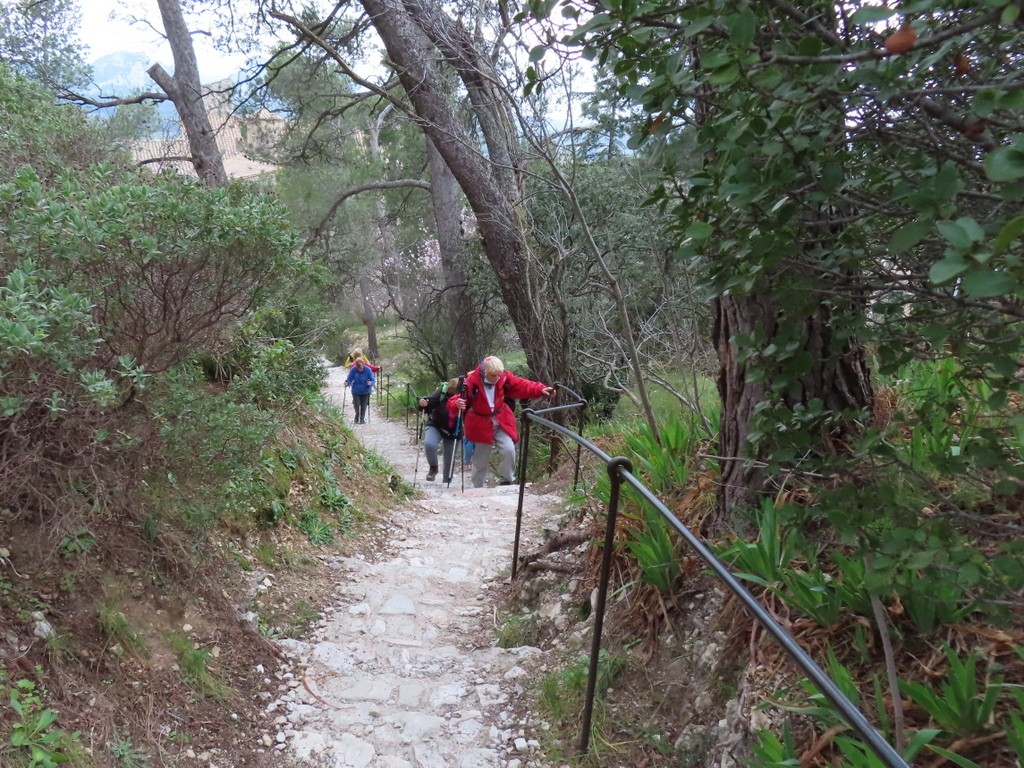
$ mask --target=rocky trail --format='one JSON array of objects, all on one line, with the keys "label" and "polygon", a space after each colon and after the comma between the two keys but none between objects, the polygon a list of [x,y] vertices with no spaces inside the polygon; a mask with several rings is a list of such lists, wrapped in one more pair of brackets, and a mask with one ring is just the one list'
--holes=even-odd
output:
[{"label": "rocky trail", "polygon": [[[276,746],[299,764],[335,768],[519,768],[547,766],[533,730],[537,726],[521,698],[524,681],[543,673],[543,653],[533,648],[497,648],[500,623],[496,608],[509,575],[519,486],[461,490],[459,473],[449,488],[438,482],[425,482],[426,465],[404,424],[388,422],[374,401],[367,424],[351,426],[364,446],[384,456],[402,477],[415,482],[422,496],[392,510],[391,537],[383,551],[331,561],[337,584],[337,604],[327,611],[311,639],[282,641],[293,670],[280,698],[267,707],[277,721]],[[544,526],[559,514],[559,497],[534,494],[526,490],[523,552],[537,544]],[[330,368],[327,394],[341,404],[345,368]],[[350,397],[345,416],[352,417]]]}]

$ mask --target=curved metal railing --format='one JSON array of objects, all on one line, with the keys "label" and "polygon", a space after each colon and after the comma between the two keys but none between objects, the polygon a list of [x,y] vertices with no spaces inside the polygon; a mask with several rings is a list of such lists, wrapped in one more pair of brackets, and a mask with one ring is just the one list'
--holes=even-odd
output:
[{"label": "curved metal railing", "polygon": [[605,464],[611,481],[598,591],[580,745],[580,752],[588,751],[603,625],[621,486],[625,483],[633,487],[662,517],[742,603],[746,609],[772,636],[834,706],[849,725],[888,768],[908,768],[908,764],[892,746],[795,640],[771,615],[705,543],[691,531],[632,473],[633,467],[629,459],[622,456],[612,457],[579,434],[545,416],[572,409],[580,409],[580,433],[583,429],[586,400],[565,386],[559,384],[557,388],[576,396],[577,402],[541,409],[524,408],[521,418],[522,443],[519,466],[519,495],[511,576],[515,578],[518,561],[524,497],[527,475],[531,424],[537,424],[577,443],[576,480],[578,484],[581,451],[585,448]]}]

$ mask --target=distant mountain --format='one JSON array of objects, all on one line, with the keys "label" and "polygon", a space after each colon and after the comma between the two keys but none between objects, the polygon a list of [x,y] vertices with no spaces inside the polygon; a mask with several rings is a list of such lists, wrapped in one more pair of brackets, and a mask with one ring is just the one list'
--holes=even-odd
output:
[{"label": "distant mountain", "polygon": [[101,57],[92,62],[93,78],[98,89],[105,95],[151,89],[155,86],[146,71],[153,62],[145,54],[137,52],[119,51]]},{"label": "distant mountain", "polygon": [[[141,91],[160,91],[159,87],[154,83],[147,73],[147,69],[154,63],[153,59],[140,52],[118,51],[98,58],[91,63],[93,74],[93,85],[87,90],[87,95],[97,98],[129,95]],[[161,136],[167,136],[170,129],[172,136],[177,134],[178,119],[174,107],[168,100],[157,105],[158,112],[166,124],[157,132]],[[113,110],[99,110],[95,114],[102,116]]]}]

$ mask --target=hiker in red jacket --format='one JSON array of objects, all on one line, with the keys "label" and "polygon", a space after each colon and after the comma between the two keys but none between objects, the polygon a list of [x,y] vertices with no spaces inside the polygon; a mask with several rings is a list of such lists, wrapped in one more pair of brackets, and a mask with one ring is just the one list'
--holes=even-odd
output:
[{"label": "hiker in red jacket", "polygon": [[483,487],[486,479],[492,444],[496,444],[501,452],[499,468],[500,485],[508,485],[515,482],[515,445],[518,441],[516,418],[505,398],[528,399],[553,396],[554,387],[519,377],[505,370],[502,360],[490,355],[466,379],[466,391],[463,397],[450,399],[448,406],[453,413],[463,411],[465,437],[475,444],[472,462],[472,486]]}]

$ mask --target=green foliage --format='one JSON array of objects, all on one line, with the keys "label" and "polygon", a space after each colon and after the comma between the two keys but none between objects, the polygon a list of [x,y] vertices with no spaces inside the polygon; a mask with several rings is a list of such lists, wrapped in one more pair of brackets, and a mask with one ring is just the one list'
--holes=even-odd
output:
[{"label": "green foliage", "polygon": [[148,656],[148,648],[143,637],[131,624],[120,609],[110,602],[104,602],[99,605],[97,615],[100,628],[107,641],[108,647],[118,645],[128,652],[135,653],[141,656]]},{"label": "green foliage", "polygon": [[111,754],[123,768],[150,768],[149,760],[149,756],[135,747],[130,738],[117,736],[110,742],[109,747]]},{"label": "green foliage", "polygon": [[836,588],[831,577],[814,566],[808,570],[794,569],[785,569],[782,573],[782,580],[784,587],[772,590],[784,599],[786,603],[800,611],[820,625],[826,627],[835,625],[847,606],[843,600],[843,593]]},{"label": "green foliage", "polygon": [[32,165],[41,178],[48,179],[67,169],[81,169],[107,160],[107,146],[100,133],[90,127],[80,109],[67,106],[57,106],[52,93],[39,84],[14,74],[6,64],[0,64],[0,124],[5,125],[0,137],[0,178],[11,179],[22,166]]},{"label": "green foliage", "polygon": [[539,704],[550,717],[559,721],[571,713],[578,711],[572,704],[581,705],[586,686],[586,667],[578,664],[570,668],[547,676],[542,680],[539,700]]},{"label": "green foliage", "polygon": [[670,527],[658,512],[647,508],[645,512],[645,523],[642,529],[631,528],[626,546],[628,551],[636,560],[641,570],[643,582],[654,586],[665,593],[669,593],[681,571],[678,555],[670,534]]},{"label": "green foliage", "polygon": [[696,419],[683,416],[676,411],[670,411],[668,416],[658,424],[660,443],[654,439],[648,424],[641,423],[637,430],[625,432],[628,454],[638,465],[634,472],[654,494],[660,495],[688,487],[690,464],[693,458],[694,447],[698,440],[707,437]]},{"label": "green foliage", "polygon": [[304,600],[298,600],[292,605],[288,625],[290,636],[297,636],[306,632],[321,618],[321,614],[310,604]]},{"label": "green foliage", "polygon": [[933,721],[947,732],[956,736],[972,736],[986,732],[993,727],[993,717],[998,698],[1002,690],[1003,676],[986,674],[983,684],[979,685],[976,668],[978,656],[972,653],[964,659],[960,658],[952,648],[946,648],[946,654],[949,665],[946,676],[941,685],[941,695],[928,685],[910,681],[901,681],[900,690],[926,712]]},{"label": "green foliage", "polygon": [[762,730],[755,733],[751,748],[753,755],[750,768],[792,768],[800,765],[800,755],[788,725],[783,728],[782,738],[767,730]]},{"label": "green foliage", "polygon": [[1016,704],[1016,711],[1009,712],[1009,726],[1007,729],[1007,738],[1019,761],[1024,759],[1024,690],[1017,688],[1012,691]]},{"label": "green foliage", "polygon": [[212,654],[208,649],[197,647],[189,637],[180,633],[174,633],[169,636],[169,643],[176,656],[184,679],[186,683],[201,693],[220,699],[226,698],[227,689],[223,682],[217,679],[209,668],[209,661]]},{"label": "green foliage", "polygon": [[536,614],[520,614],[507,617],[500,627],[497,646],[501,648],[515,648],[525,646],[535,646],[539,644],[540,628]]},{"label": "green foliage", "polygon": [[54,88],[80,86],[88,82],[88,68],[84,61],[82,42],[77,38],[78,6],[73,0],[52,0],[46,3],[24,2],[6,3],[0,7],[0,60],[23,75],[47,84]]},{"label": "green foliage", "polygon": [[[296,238],[273,199],[242,184],[215,190],[173,175],[154,177],[99,164],[100,152],[86,149],[91,133],[73,110],[54,110],[46,93],[0,69],[0,111],[6,129],[0,137],[0,157],[11,164],[0,185],[0,389],[0,429],[7,437],[3,450],[10,459],[0,471],[0,497],[22,499],[21,506],[55,513],[79,510],[91,498],[92,513],[130,503],[125,477],[143,477],[147,467],[167,467],[168,486],[200,467],[195,477],[215,480],[209,491],[216,504],[187,498],[172,506],[196,525],[207,525],[226,511],[270,504],[251,461],[279,426],[266,409],[281,410],[318,389],[323,375],[312,347],[318,339],[293,303],[298,281],[313,276],[295,250]],[[246,349],[245,369],[232,381],[230,394],[203,392],[184,361],[233,345]],[[144,482],[154,499],[167,495],[167,488],[150,476]],[[151,423],[158,425],[160,440],[150,440]],[[44,460],[37,446],[50,446]],[[42,138],[54,147],[44,151]]]},{"label": "green foliage", "polygon": [[[582,711],[589,670],[589,660],[583,657],[576,664],[550,674],[542,679],[538,702],[539,706],[554,720],[561,721],[570,718],[576,719]],[[603,710],[602,699],[612,685],[625,664],[625,659],[607,653],[603,650],[599,654],[597,680],[595,691],[595,729],[600,727],[599,721]]]},{"label": "green foliage", "polygon": [[334,540],[334,528],[331,523],[323,519],[318,512],[312,509],[307,509],[301,515],[298,522],[298,526],[308,537],[311,543],[322,546],[331,544]]},{"label": "green foliage", "polygon": [[236,318],[267,301],[273,290],[298,276],[301,263],[292,255],[296,239],[273,202],[242,185],[214,190],[173,175],[146,178],[120,175],[100,166],[60,176],[48,183],[29,168],[19,172],[12,181],[0,186],[0,214],[8,231],[6,263],[30,256],[51,269],[62,282],[95,301],[92,313],[102,333],[101,350],[130,355],[149,371],[163,370],[186,357],[195,346],[220,344]]},{"label": "green foliage", "polygon": [[[871,597],[888,606],[891,625],[872,629],[894,635],[897,671],[902,675],[949,635],[945,625],[963,622],[1020,625],[1019,596],[1024,585],[1024,553],[1019,534],[1024,436],[1023,338],[1019,306],[1024,294],[1024,153],[1020,130],[1024,102],[1013,81],[1024,36],[1019,5],[1009,2],[813,2],[787,7],[731,0],[702,4],[530,0],[526,14],[548,25],[551,37],[597,63],[603,88],[644,116],[634,127],[630,147],[661,170],[661,183],[648,200],[670,220],[668,233],[675,256],[695,268],[715,311],[714,340],[721,367],[723,445],[730,470],[731,495],[759,511],[751,541],[738,540],[726,552],[746,579],[827,627],[853,612],[872,621]],[[937,726],[908,735],[914,754],[927,748],[956,765],[974,764],[941,739],[984,734],[996,745],[1009,719],[995,668],[986,683],[977,681],[974,660],[952,661],[941,691],[910,680],[903,689]],[[880,680],[878,655],[860,621],[854,630],[864,668],[847,668],[844,680]],[[768,735],[761,756],[765,764],[793,764],[809,745]],[[839,765],[876,765],[863,746],[843,734],[827,759]],[[780,502],[797,499],[801,513],[771,518],[760,496]],[[893,32],[912,22],[916,40],[899,51],[885,41]]]},{"label": "green foliage", "polygon": [[778,517],[778,511],[774,503],[766,499],[761,503],[761,513],[757,522],[758,534],[754,541],[748,541],[738,538],[730,545],[720,552],[720,556],[738,570],[737,576],[762,586],[772,586],[782,582],[785,571],[796,556],[792,541],[794,537],[785,531],[781,525]]},{"label": "green foliage", "polygon": [[16,718],[12,726],[8,744],[0,750],[0,754],[6,754],[19,765],[29,768],[53,768],[62,763],[73,762],[81,752],[77,744],[80,732],[67,733],[55,727],[59,716],[43,704],[42,693],[31,680],[22,679],[9,686],[0,686],[0,692],[6,693]]},{"label": "green foliage", "polygon": [[66,556],[71,557],[84,554],[88,552],[95,546],[96,542],[94,534],[88,528],[82,529],[63,537],[58,546],[59,551]]}]

